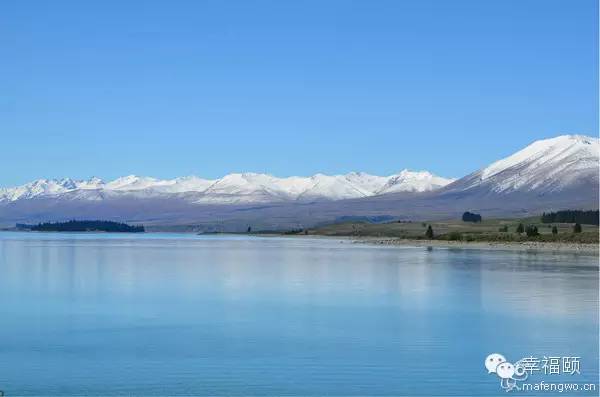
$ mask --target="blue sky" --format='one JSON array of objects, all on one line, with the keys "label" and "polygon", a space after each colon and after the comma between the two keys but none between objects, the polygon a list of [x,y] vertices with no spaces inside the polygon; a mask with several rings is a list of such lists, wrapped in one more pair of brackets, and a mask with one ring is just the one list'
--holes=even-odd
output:
[{"label": "blue sky", "polygon": [[432,1],[425,0],[357,1],[71,1],[6,1],[0,3],[0,156],[0,186],[17,185],[38,178],[99,176],[108,179],[131,173],[165,178],[192,174],[212,178],[239,171],[265,172],[280,176],[361,171],[387,176],[404,168],[429,170],[444,176],[460,177],[537,139],[568,133],[598,135],[598,12],[596,0]]}]

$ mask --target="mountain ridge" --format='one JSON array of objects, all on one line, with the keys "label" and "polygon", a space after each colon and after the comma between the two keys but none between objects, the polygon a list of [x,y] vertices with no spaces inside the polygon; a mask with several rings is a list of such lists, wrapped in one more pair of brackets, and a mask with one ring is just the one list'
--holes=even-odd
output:
[{"label": "mountain ridge", "polygon": [[194,176],[189,176],[163,180],[150,177],[130,175],[106,182],[96,177],[85,180],[75,180],[70,178],[54,179],[40,179],[17,187],[0,189],[0,201],[14,201],[39,197],[57,197],[79,191],[82,199],[86,198],[86,191],[88,199],[98,199],[98,193],[112,194],[116,192],[135,195],[146,194],[150,197],[162,195],[196,193],[195,203],[226,203],[317,200],[334,200],[363,197],[367,197],[388,192],[404,191],[419,192],[434,190],[454,181],[455,179],[436,176],[427,171],[410,171],[406,169],[399,173],[385,177],[356,172],[340,175],[317,174],[307,177],[294,176],[283,178],[279,178],[269,174],[253,173],[232,173],[215,180],[205,179]]}]

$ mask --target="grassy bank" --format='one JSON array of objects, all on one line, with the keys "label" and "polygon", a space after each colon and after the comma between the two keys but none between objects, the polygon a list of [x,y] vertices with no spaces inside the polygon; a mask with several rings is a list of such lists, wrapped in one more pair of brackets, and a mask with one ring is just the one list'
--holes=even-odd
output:
[{"label": "grassy bank", "polygon": [[[475,242],[542,242],[588,244],[598,244],[599,240],[598,227],[593,225],[582,225],[582,233],[573,233],[574,224],[558,223],[541,223],[540,218],[536,218],[510,219],[490,219],[478,223],[464,222],[460,220],[453,220],[430,222],[394,222],[377,224],[363,223],[346,223],[334,224],[307,230],[300,233],[311,235],[395,238],[415,240],[430,240],[426,235],[427,228],[431,226],[433,233],[433,240]],[[523,227],[532,226],[537,228],[538,234],[528,236],[525,232],[521,233],[517,232],[520,223]],[[557,233],[553,235],[552,230],[555,225]]]}]

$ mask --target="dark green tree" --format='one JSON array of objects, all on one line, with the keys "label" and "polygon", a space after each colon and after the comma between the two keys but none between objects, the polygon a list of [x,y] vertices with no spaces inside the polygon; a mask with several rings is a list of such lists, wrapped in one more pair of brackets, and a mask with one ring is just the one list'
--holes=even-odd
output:
[{"label": "dark green tree", "polygon": [[532,237],[540,235],[539,234],[538,229],[536,226],[532,225],[528,225],[525,230],[525,232],[528,237]]},{"label": "dark green tree", "polygon": [[425,236],[429,239],[433,239],[434,237],[434,233],[432,229],[431,225],[429,225],[426,231]]},{"label": "dark green tree", "polygon": [[482,218],[480,214],[472,213],[468,211],[463,213],[462,218],[463,222],[475,222],[473,223],[481,222],[482,220]]},{"label": "dark green tree", "polygon": [[552,229],[552,233],[553,235],[557,235],[558,233],[558,231],[557,226],[553,226]]},{"label": "dark green tree", "polygon": [[522,234],[524,231],[524,227],[522,223],[519,223],[518,227],[517,225],[516,231],[518,234]]},{"label": "dark green tree", "polygon": [[582,231],[582,229],[581,224],[577,223],[576,222],[573,228],[573,233],[581,233]]}]

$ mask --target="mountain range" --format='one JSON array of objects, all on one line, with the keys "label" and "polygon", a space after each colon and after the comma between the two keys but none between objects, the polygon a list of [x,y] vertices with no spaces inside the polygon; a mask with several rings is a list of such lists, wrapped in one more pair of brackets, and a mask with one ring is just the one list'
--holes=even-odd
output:
[{"label": "mountain range", "polygon": [[9,226],[19,223],[86,218],[112,219],[165,227],[199,230],[241,230],[251,223],[257,229],[282,229],[299,226],[303,227],[357,217],[377,217],[381,219],[428,219],[454,217],[466,210],[478,210],[486,216],[521,216],[550,210],[570,208],[598,209],[599,167],[599,138],[579,135],[564,135],[537,141],[510,156],[495,162],[460,179],[444,178],[425,171],[417,172],[406,170],[392,176],[377,176],[361,173],[280,178],[265,174],[249,173],[230,174],[214,181],[193,176],[165,180],[131,175],[106,182],[94,177],[87,180],[59,179],[42,179],[17,187],[0,189],[0,225]]},{"label": "mountain range", "polygon": [[248,173],[233,173],[216,180],[203,179],[195,176],[183,177],[167,180],[132,175],[119,178],[109,182],[93,177],[88,180],[74,180],[70,178],[56,179],[40,179],[17,187],[0,189],[0,202],[24,200],[44,197],[98,200],[116,196],[154,197],[185,194],[189,201],[196,203],[230,204],[268,202],[336,200],[365,197],[396,192],[423,192],[435,190],[447,185],[455,180],[436,176],[426,171],[414,172],[406,169],[397,174],[385,177],[370,175],[362,172],[331,176],[318,174],[308,177],[298,177],[278,178],[268,174]]}]

